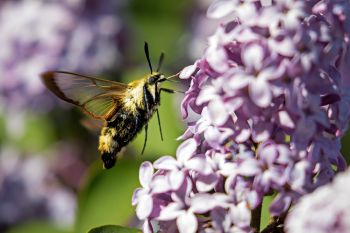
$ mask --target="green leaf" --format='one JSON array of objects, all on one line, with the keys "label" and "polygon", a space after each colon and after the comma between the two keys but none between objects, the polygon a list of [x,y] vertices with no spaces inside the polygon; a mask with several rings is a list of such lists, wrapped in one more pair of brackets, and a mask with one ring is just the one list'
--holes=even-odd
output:
[{"label": "green leaf", "polygon": [[114,225],[104,225],[106,226],[102,226],[95,228],[91,229],[88,233],[140,233],[141,231],[141,230],[133,228],[128,228],[120,226]]},{"label": "green leaf", "polygon": [[134,216],[135,212],[131,204],[131,199],[133,192],[139,186],[138,178],[139,162],[136,162],[130,159],[129,155],[125,155],[119,159],[115,167],[109,170],[103,170],[100,161],[96,161],[96,168],[91,170],[89,176],[88,181],[83,190],[79,196],[79,203],[76,224],[76,233],[84,233],[95,226],[106,225],[127,225],[128,221]]}]

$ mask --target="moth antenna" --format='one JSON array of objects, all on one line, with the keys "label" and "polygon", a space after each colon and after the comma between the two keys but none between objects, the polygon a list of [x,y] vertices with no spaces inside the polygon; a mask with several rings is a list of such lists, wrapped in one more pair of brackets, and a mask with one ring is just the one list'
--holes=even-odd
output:
[{"label": "moth antenna", "polygon": [[151,63],[149,53],[148,44],[149,43],[145,42],[144,47],[145,54],[148,62],[151,73],[153,73],[153,71]]},{"label": "moth antenna", "polygon": [[158,72],[160,69],[163,63],[164,57],[165,56],[163,52],[162,52],[159,58],[158,66],[156,71]]}]

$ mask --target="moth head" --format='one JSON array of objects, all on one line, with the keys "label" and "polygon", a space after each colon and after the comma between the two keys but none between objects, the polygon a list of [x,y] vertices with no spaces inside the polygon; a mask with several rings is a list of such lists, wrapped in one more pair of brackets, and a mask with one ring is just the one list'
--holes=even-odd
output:
[{"label": "moth head", "polygon": [[162,74],[157,72],[154,72],[148,77],[147,82],[149,85],[154,85],[161,80],[162,80],[166,77]]}]

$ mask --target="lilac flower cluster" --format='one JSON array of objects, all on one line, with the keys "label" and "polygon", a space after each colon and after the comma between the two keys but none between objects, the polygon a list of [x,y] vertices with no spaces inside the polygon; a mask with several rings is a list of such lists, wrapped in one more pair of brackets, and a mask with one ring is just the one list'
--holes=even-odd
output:
[{"label": "lilac flower cluster", "polygon": [[3,47],[0,51],[0,105],[4,110],[13,109],[17,111],[22,108],[31,107],[40,105],[41,110],[47,103],[47,98],[34,98],[42,94],[45,89],[38,78],[39,74],[46,70],[57,69],[96,73],[115,65],[119,52],[117,44],[122,25],[116,14],[122,1],[105,1],[102,5],[100,1],[90,0],[39,0],[35,1],[23,0],[14,1],[6,0],[0,2],[0,43]]},{"label": "lilac flower cluster", "polygon": [[45,156],[35,156],[23,159],[15,149],[3,146],[0,150],[0,232],[4,232],[14,226],[29,220],[40,219],[49,220],[62,227],[70,226],[74,221],[76,205],[76,198],[74,193],[69,189],[61,184],[59,180],[55,176],[52,168],[54,168],[53,164]]},{"label": "lilac flower cluster", "polygon": [[350,192],[349,186],[350,180],[350,169],[344,173],[337,175],[332,183],[319,188],[314,192],[301,198],[299,202],[295,206],[287,218],[285,229],[287,233],[297,233],[301,232],[318,233],[326,233],[330,232],[335,233],[339,233],[350,232],[350,198],[349,200]]},{"label": "lilac flower cluster", "polygon": [[252,211],[262,204],[264,196],[277,193],[269,208],[272,216],[281,216],[303,195],[330,181],[337,172],[346,169],[346,164],[340,152],[340,138],[346,130],[350,114],[350,92],[344,88],[340,70],[349,54],[350,8],[348,0],[273,0],[269,1],[217,0],[208,9],[208,16],[218,18],[232,14],[232,21],[222,24],[210,38],[203,57],[182,71],[179,78],[190,79],[191,84],[182,103],[182,114],[188,125],[188,129],[181,138],[185,141],[177,148],[176,157],[164,156],[153,163],[145,162],[140,167],[140,179],[142,187],[134,191],[133,200],[138,218],[144,221],[144,232],[151,232],[157,229],[162,232],[252,232]]}]

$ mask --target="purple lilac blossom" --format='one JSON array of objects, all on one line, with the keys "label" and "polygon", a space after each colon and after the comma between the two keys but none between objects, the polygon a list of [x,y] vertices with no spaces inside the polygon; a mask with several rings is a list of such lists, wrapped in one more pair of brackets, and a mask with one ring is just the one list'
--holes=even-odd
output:
[{"label": "purple lilac blossom", "polygon": [[339,233],[350,232],[350,198],[349,200],[350,192],[349,188],[350,178],[350,170],[346,171],[346,172],[338,174],[335,178],[332,183],[323,186],[313,192],[313,193],[303,196],[294,207],[288,216],[286,222],[285,229],[287,233],[297,233],[301,232],[318,233],[326,233],[330,232],[335,233]]},{"label": "purple lilac blossom", "polygon": [[183,70],[179,77],[192,81],[182,103],[182,114],[189,127],[181,138],[185,141],[177,148],[176,157],[164,156],[153,163],[145,162],[140,166],[140,180],[143,187],[136,190],[132,200],[133,205],[137,205],[137,216],[144,221],[144,233],[156,230],[163,232],[252,232],[250,212],[260,205],[265,195],[277,194],[269,208],[271,216],[282,216],[302,196],[331,181],[337,172],[345,170],[346,164],[340,152],[340,140],[347,128],[349,117],[349,91],[345,87],[340,70],[349,54],[350,8],[348,0],[288,0],[268,1],[216,0],[210,6],[207,13],[209,17],[219,18],[232,14],[231,22],[222,24],[208,40],[208,46],[201,58]]},{"label": "purple lilac blossom", "polygon": [[0,55],[0,111],[17,111],[24,108],[37,107],[44,109],[51,103],[49,98],[44,98],[43,94],[45,89],[38,77],[43,71],[60,69],[72,71],[95,74],[102,71],[116,66],[119,54],[118,45],[118,37],[121,32],[122,25],[117,14],[122,1],[105,1],[101,5],[101,1],[91,0],[38,0],[34,1],[26,0],[11,1],[7,0],[0,2],[0,42],[1,46]]},{"label": "purple lilac blossom", "polygon": [[76,205],[76,198],[74,193],[69,189],[61,184],[53,172],[54,164],[46,157],[39,155],[26,158],[22,158],[15,149],[7,147],[2,147],[0,151],[0,231],[3,232],[15,225],[31,220],[37,219],[48,220],[62,227],[70,226],[74,220]]}]

